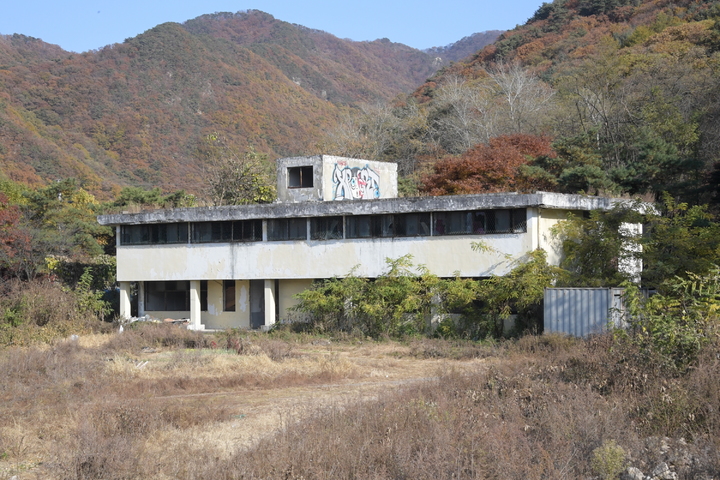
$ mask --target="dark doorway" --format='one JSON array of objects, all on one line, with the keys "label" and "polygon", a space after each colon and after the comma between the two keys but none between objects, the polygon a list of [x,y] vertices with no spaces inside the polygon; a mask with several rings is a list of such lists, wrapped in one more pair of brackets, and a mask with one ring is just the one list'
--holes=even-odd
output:
[{"label": "dark doorway", "polygon": [[256,329],[264,326],[265,322],[264,280],[250,280],[249,292],[250,310],[250,324],[251,328]]}]

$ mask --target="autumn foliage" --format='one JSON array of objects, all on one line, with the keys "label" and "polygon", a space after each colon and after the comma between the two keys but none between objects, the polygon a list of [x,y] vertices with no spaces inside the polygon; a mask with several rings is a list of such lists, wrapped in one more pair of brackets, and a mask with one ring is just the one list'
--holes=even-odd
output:
[{"label": "autumn foliage", "polygon": [[164,23],[124,42],[80,54],[70,53],[30,37],[0,35],[0,169],[8,178],[37,188],[61,178],[79,178],[83,187],[103,201],[115,197],[123,187],[161,188],[165,191],[182,189],[195,194],[202,193],[203,165],[198,153],[207,134],[219,130],[235,145],[251,145],[271,158],[316,153],[316,145],[350,102],[389,100],[400,91],[409,91],[438,69],[432,55],[386,40],[355,42],[281,21],[259,11],[206,15],[182,24]]},{"label": "autumn foliage", "polygon": [[8,198],[4,193],[0,193],[0,277],[4,278],[9,277],[22,277],[23,267],[28,257],[27,252],[30,242],[30,236],[27,230],[22,228],[20,224],[22,213],[18,206],[9,204]]},{"label": "autumn foliage", "polygon": [[548,137],[523,134],[512,134],[493,138],[486,144],[479,144],[459,156],[448,156],[435,163],[432,173],[423,179],[422,191],[431,195],[449,195],[511,191],[532,191],[542,188],[542,183],[523,173],[521,167],[529,165],[538,157],[555,158],[556,154],[551,146],[551,141]]}]

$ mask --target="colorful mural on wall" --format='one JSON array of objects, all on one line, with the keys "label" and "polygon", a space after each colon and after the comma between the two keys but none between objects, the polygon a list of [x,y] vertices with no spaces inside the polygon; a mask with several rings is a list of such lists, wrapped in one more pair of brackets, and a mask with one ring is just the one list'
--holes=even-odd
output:
[{"label": "colorful mural on wall", "polygon": [[367,165],[364,167],[349,167],[346,162],[339,162],[335,164],[333,175],[333,200],[366,199],[373,199],[380,198],[380,194],[379,175]]}]

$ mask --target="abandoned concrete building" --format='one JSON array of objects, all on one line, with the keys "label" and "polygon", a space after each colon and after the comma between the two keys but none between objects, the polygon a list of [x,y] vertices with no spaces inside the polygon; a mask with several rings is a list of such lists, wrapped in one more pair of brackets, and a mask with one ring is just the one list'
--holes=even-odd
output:
[{"label": "abandoned concrete building", "polygon": [[[264,328],[289,317],[288,308],[296,303],[294,295],[311,286],[312,281],[351,273],[373,279],[386,271],[386,260],[412,254],[414,264],[422,264],[439,277],[463,276],[476,278],[507,274],[514,261],[538,247],[545,250],[551,263],[559,262],[558,240],[553,237],[551,228],[570,213],[611,208],[618,199],[540,192],[529,194],[513,193],[401,198],[397,197],[397,168],[395,164],[323,155],[277,160],[278,201],[274,204],[186,208],[99,216],[99,223],[117,227],[117,276],[121,293],[120,314],[128,318],[133,313],[159,318],[189,318],[189,329]],[[136,313],[131,308],[131,291],[137,293]],[[472,249],[477,241],[488,247],[481,252]]]}]

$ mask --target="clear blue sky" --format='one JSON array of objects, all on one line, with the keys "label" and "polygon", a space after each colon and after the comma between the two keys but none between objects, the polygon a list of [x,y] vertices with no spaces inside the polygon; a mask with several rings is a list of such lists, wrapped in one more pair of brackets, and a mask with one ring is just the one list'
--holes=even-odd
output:
[{"label": "clear blue sky", "polygon": [[359,41],[385,38],[420,49],[447,45],[475,32],[510,29],[525,22],[541,4],[543,0],[509,0],[505,2],[486,0],[460,0],[399,2],[391,0],[366,0],[359,2],[336,0],[248,0],[240,1],[218,0],[63,0],[21,0],[5,2],[0,12],[0,35],[18,33],[38,38],[71,51],[79,52],[100,48],[109,44],[122,42],[164,22],[183,22],[203,14],[218,12],[234,12],[250,9],[262,10],[281,20],[328,32],[339,37]]}]

